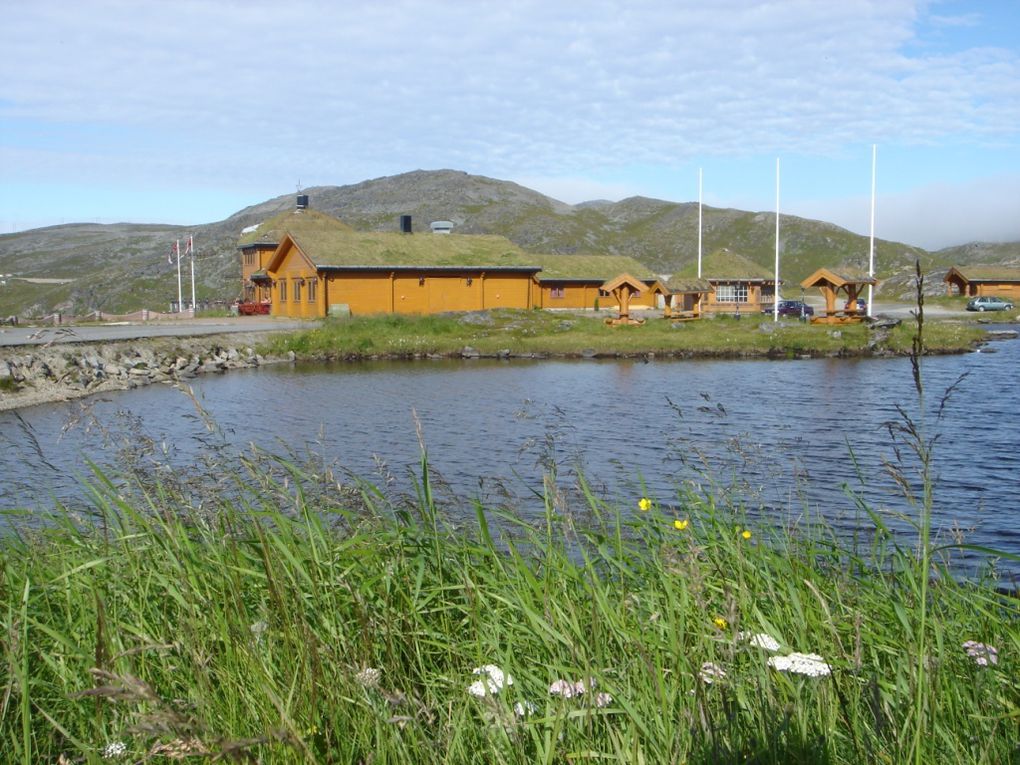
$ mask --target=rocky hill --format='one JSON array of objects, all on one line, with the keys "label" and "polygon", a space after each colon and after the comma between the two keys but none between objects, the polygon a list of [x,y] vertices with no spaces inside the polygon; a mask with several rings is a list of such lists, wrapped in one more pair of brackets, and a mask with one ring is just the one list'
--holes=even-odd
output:
[{"label": "rocky hill", "polygon": [[[571,206],[510,182],[450,170],[416,171],[340,187],[316,187],[305,190],[314,208],[334,215],[357,230],[397,231],[400,215],[412,215],[414,232],[427,233],[430,220],[453,220],[457,234],[500,234],[534,253],[629,255],[638,259],[657,273],[670,274],[697,259],[697,205],[636,197],[614,202],[601,200]],[[0,236],[0,273],[16,276],[0,289],[0,314],[40,315],[56,309],[79,314],[95,310],[120,312],[145,307],[164,311],[177,294],[176,269],[166,261],[170,243],[193,233],[198,251],[198,298],[231,301],[240,291],[239,261],[236,245],[240,231],[294,205],[294,194],[286,194],[239,211],[223,221],[199,226],[69,224]],[[868,239],[824,222],[784,215],[781,220],[780,241],[783,276],[787,283],[795,283],[820,266],[867,266]],[[933,293],[944,268],[953,263],[991,263],[1020,261],[1020,243],[1001,245],[972,244],[931,253],[902,243],[876,241],[876,263],[886,294],[909,293],[909,279],[916,258],[933,274]],[[774,214],[704,207],[703,251],[727,248],[770,268],[774,260]],[[63,284],[29,282],[25,278],[70,280]]]}]

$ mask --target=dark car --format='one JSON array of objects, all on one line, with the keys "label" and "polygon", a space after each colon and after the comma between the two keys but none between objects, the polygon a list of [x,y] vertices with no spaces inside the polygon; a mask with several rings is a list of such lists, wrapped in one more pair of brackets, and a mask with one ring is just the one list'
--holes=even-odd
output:
[{"label": "dark car", "polygon": [[[814,315],[814,309],[809,305],[801,301],[793,300],[780,300],[777,313],[781,316],[793,316],[797,317]],[[763,313],[768,314],[775,313],[772,308],[763,309]]]}]

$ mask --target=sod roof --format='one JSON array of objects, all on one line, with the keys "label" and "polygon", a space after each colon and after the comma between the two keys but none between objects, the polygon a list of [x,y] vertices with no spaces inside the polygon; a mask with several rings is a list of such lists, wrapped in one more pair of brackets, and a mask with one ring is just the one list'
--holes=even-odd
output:
[{"label": "sod roof", "polygon": [[278,243],[282,240],[285,234],[291,234],[294,238],[303,237],[310,239],[325,237],[340,232],[351,232],[351,228],[334,217],[316,210],[304,210],[302,211],[289,211],[279,214],[260,223],[255,230],[241,236],[238,243],[240,247],[248,244],[269,242]]},{"label": "sod roof", "polygon": [[241,246],[259,241],[279,241],[288,234],[317,266],[382,267],[500,267],[541,268],[540,280],[588,280],[601,282],[625,272],[642,279],[653,279],[654,275],[647,267],[630,257],[593,255],[547,255],[528,253],[505,237],[492,235],[457,235],[410,234],[356,231],[331,216],[311,209],[299,213],[289,212],[278,215],[260,224],[257,230],[243,236],[239,242]]},{"label": "sod roof", "polygon": [[969,282],[1020,282],[1020,268],[997,266],[974,266],[953,267],[947,274],[947,278],[954,271]]}]

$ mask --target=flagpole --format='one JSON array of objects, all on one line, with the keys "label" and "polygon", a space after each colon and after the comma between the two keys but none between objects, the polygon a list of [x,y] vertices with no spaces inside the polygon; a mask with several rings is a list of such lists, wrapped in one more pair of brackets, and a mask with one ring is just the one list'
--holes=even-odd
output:
[{"label": "flagpole", "polygon": [[699,174],[698,219],[698,260],[697,275],[699,279],[702,278],[702,225],[703,221],[702,204],[702,169],[699,167]]},{"label": "flagpole", "polygon": [[182,280],[180,263],[181,257],[179,246],[179,238],[175,242],[175,253],[177,257],[177,270],[178,292],[178,312],[182,312],[183,308]]},{"label": "flagpole", "polygon": [[780,206],[780,160],[777,156],[776,163],[776,216],[775,239],[775,273],[774,296],[774,305],[773,309],[774,321],[778,322],[779,316],[779,300],[780,296],[779,287],[780,282],[779,275],[779,228]]},{"label": "flagpole", "polygon": [[[870,231],[869,260],[869,278],[874,278],[874,266],[875,246],[874,242],[875,230],[875,208],[876,186],[876,172],[877,144],[873,144],[871,198]],[[873,284],[868,284],[867,314],[869,318],[873,316]]]},{"label": "flagpole", "polygon": [[196,310],[195,283],[195,255],[193,241],[193,237],[189,235],[189,240],[188,249],[191,257],[191,261],[190,265],[191,269],[191,317],[194,318]]}]

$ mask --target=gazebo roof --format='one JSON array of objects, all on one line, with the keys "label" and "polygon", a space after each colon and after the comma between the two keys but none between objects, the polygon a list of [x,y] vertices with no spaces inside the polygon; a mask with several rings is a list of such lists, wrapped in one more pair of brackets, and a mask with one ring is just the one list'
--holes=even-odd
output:
[{"label": "gazebo roof", "polygon": [[624,273],[611,280],[606,282],[601,285],[601,289],[607,292],[611,292],[624,286],[629,286],[635,292],[642,292],[648,289],[648,285],[644,282],[626,273]]},{"label": "gazebo roof", "polygon": [[666,286],[672,294],[695,294],[706,293],[714,291],[714,287],[707,279],[694,277],[688,278],[678,277],[674,275],[668,281]]},{"label": "gazebo roof", "polygon": [[848,285],[872,285],[877,284],[877,280],[860,271],[848,268],[842,268],[837,272],[824,268],[820,268],[801,282],[801,287],[806,288],[828,286],[838,289]]}]

